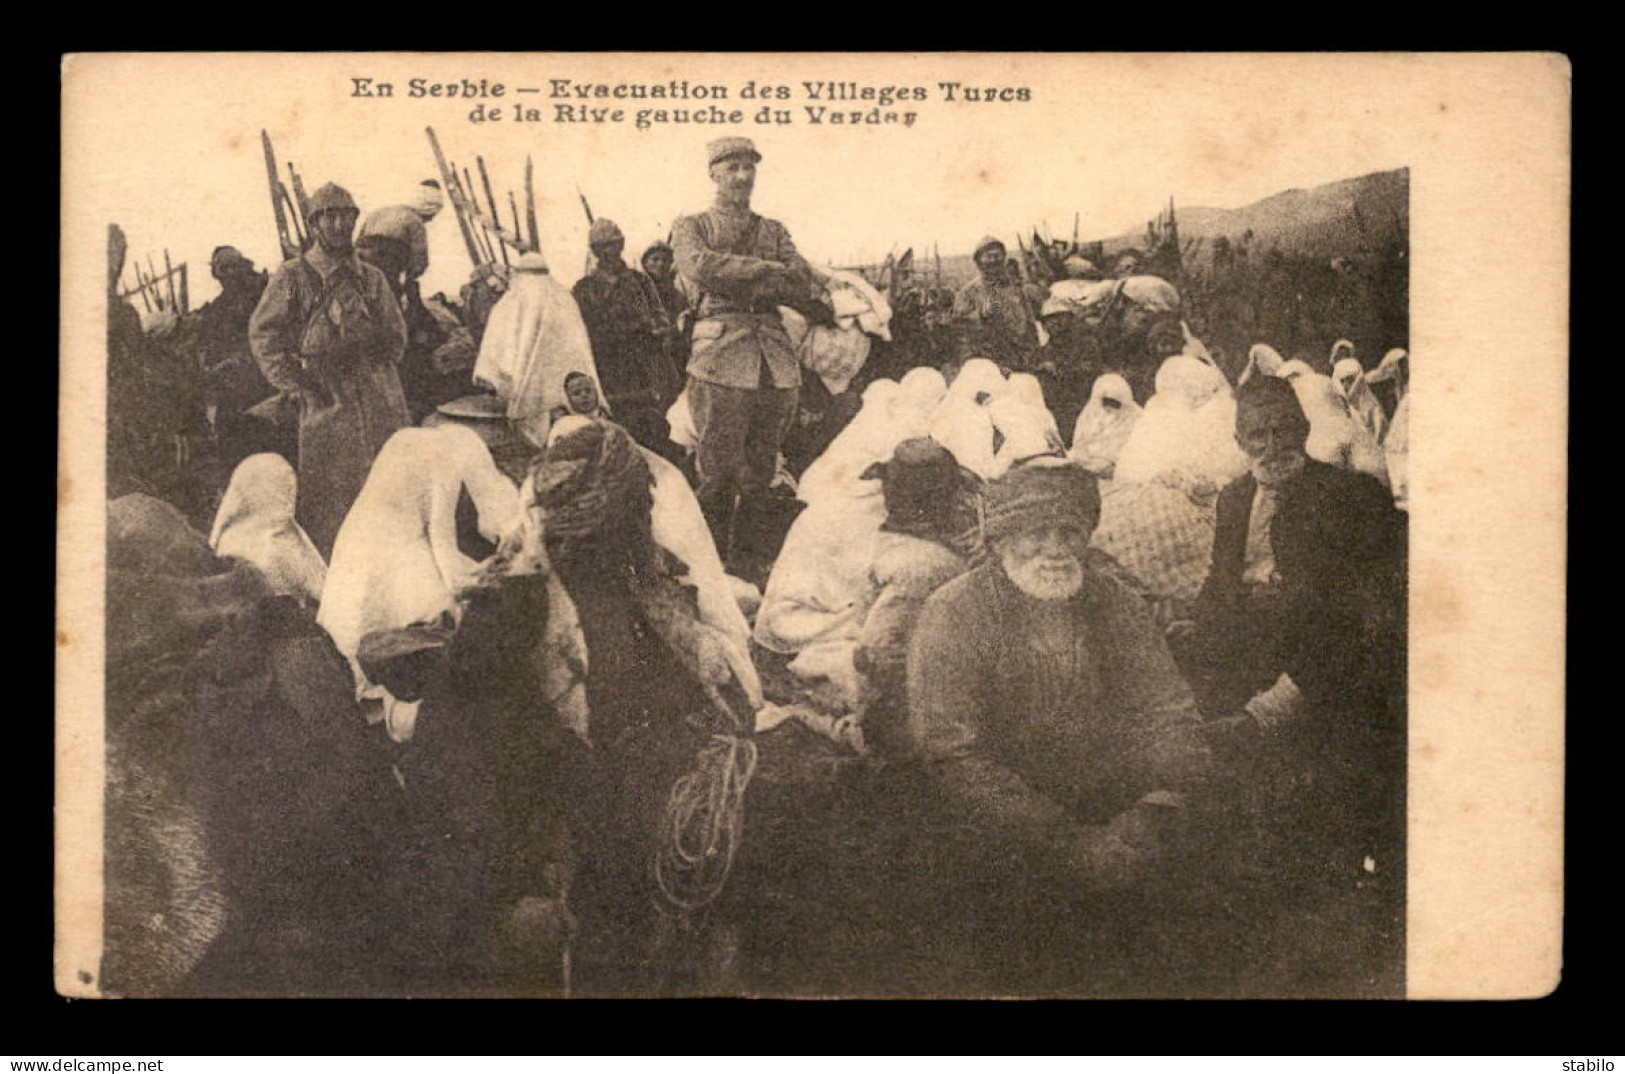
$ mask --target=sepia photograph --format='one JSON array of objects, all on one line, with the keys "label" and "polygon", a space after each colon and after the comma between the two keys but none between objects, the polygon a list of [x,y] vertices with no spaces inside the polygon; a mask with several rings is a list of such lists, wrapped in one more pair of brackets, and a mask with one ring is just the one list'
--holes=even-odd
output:
[{"label": "sepia photograph", "polygon": [[[57,989],[81,997],[1524,999],[1557,986],[1561,945],[1569,71],[1557,55],[268,54],[77,54],[63,59],[63,392],[59,483]],[[1517,225],[1490,212],[1513,181],[1487,154],[1513,145],[1526,161]],[[1523,475],[1492,473],[1484,444],[1517,422]],[[1522,282],[1492,286],[1484,270],[1516,248]],[[1494,567],[1519,553],[1540,561],[1514,584]],[[1485,525],[1513,488],[1528,511]],[[1537,386],[1516,380],[1517,355],[1549,372]]]}]

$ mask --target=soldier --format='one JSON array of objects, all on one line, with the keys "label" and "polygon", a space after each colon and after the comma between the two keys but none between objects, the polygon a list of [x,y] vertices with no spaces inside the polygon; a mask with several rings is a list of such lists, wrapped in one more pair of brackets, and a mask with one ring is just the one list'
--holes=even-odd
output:
[{"label": "soldier", "polygon": [[982,346],[995,361],[1009,369],[1026,370],[1031,367],[1038,344],[1037,331],[1030,302],[1018,275],[1010,277],[1015,263],[1008,262],[1006,248],[1001,241],[989,235],[978,244],[972,255],[981,275],[965,285],[956,296],[954,314],[955,320],[978,327]]},{"label": "soldier", "polygon": [[663,410],[674,401],[681,388],[676,370],[669,366],[664,343],[669,322],[652,281],[623,261],[625,238],[615,222],[601,218],[591,225],[589,240],[595,268],[577,282],[572,290],[591,340],[595,362],[610,409],[623,418],[645,410]]},{"label": "soldier", "polygon": [[410,423],[397,367],[406,343],[406,327],[390,284],[382,272],[356,258],[351,237],[359,214],[351,194],[330,182],[314,193],[309,202],[309,223],[315,241],[310,250],[283,264],[273,276],[249,323],[249,343],[264,375],[274,388],[298,399],[298,520],[324,557],[330,556],[338,529],[365,482],[374,457],[394,432]]},{"label": "soldier", "polygon": [[772,559],[755,534],[771,511],[767,492],[776,471],[778,453],[796,414],[802,371],[776,308],[782,304],[797,308],[819,323],[832,323],[832,312],[821,302],[822,290],[782,224],[750,211],[750,201],[761,156],[748,138],[726,137],[708,144],[708,163],[718,198],[709,210],[677,219],[672,237],[676,260],[681,275],[699,292],[687,371],[689,403],[697,434],[698,498],[724,561],[732,567],[759,568]]}]

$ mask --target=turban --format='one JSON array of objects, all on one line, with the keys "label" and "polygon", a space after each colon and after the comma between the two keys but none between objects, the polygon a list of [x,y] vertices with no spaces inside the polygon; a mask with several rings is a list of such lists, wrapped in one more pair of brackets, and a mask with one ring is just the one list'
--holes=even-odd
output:
[{"label": "turban", "polygon": [[544,512],[544,531],[549,537],[569,541],[601,534],[649,533],[653,477],[647,462],[626,430],[610,422],[586,421],[560,429],[540,463],[534,481],[537,499]]},{"label": "turban", "polygon": [[1062,465],[1017,467],[989,484],[986,489],[984,535],[990,543],[1052,524],[1070,524],[1089,534],[1097,525],[1100,513],[1099,493],[1095,477],[1077,465],[1068,463]]},{"label": "turban", "polygon": [[427,180],[415,190],[409,205],[417,214],[425,219],[432,219],[444,206],[444,195],[437,181]]}]

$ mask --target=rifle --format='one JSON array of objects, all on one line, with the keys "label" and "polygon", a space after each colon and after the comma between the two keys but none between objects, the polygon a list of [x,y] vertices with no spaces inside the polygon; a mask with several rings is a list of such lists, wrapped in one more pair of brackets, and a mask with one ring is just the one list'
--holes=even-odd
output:
[{"label": "rifle", "polygon": [[448,165],[432,127],[428,127],[426,131],[447,196],[452,199],[454,210],[467,251],[475,268],[480,267],[483,263],[478,245],[465,215],[465,207],[462,203],[458,192],[455,174]]},{"label": "rifle", "polygon": [[165,248],[164,255],[170,302],[170,308],[178,314],[180,312],[180,308],[176,286],[175,273],[171,261],[169,251]]},{"label": "rifle", "polygon": [[290,160],[288,167],[291,178],[295,203],[298,210],[298,218],[302,226],[302,248],[309,245],[311,228],[308,200],[303,187],[301,179]]},{"label": "rifle", "polygon": [[[458,190],[472,225],[481,225],[480,214],[471,176],[465,166],[460,169],[462,179]],[[495,262],[495,255],[491,248],[490,237],[483,226],[476,226],[472,229],[480,248],[483,263],[489,264]],[[458,169],[454,164],[453,169],[454,179],[458,176]]]},{"label": "rifle", "polygon": [[[508,193],[508,198],[513,219],[514,232],[517,242],[523,244],[524,236],[518,206],[514,193],[511,189]],[[523,252],[524,247],[516,244],[516,248]]]},{"label": "rifle", "polygon": [[527,155],[525,175],[526,221],[526,228],[532,252],[540,252],[539,239],[539,233],[535,209],[535,199],[533,181],[533,167],[531,158]]},{"label": "rifle", "polygon": [[164,306],[161,292],[158,289],[159,278],[156,272],[153,256],[148,253],[148,278],[147,285],[152,291],[154,301],[159,310],[164,310]]},{"label": "rifle", "polygon": [[505,267],[509,267],[509,261],[501,231],[501,219],[486,167],[482,156],[477,156],[477,166],[480,173],[483,187],[491,213],[491,228],[495,230],[498,240],[496,244]]},{"label": "rifle", "polygon": [[580,199],[586,218],[590,226],[595,223],[594,215],[591,210],[588,201],[578,185],[577,186],[578,198]]},{"label": "rifle", "polygon": [[279,178],[273,147],[267,131],[262,129],[262,146],[267,169],[271,201],[283,259],[290,260],[298,255],[301,244],[290,231],[290,225],[284,211],[284,202],[288,201],[288,195]]}]

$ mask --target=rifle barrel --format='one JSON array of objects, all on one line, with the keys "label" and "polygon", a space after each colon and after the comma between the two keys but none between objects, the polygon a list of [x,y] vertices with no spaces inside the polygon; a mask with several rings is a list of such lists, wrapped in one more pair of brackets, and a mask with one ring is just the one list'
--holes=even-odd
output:
[{"label": "rifle barrel", "polygon": [[537,223],[533,177],[533,163],[531,157],[527,154],[525,173],[526,227],[528,238],[534,252],[540,252],[538,223]]},{"label": "rifle barrel", "polygon": [[508,266],[509,262],[506,244],[500,235],[501,219],[486,166],[482,156],[477,156],[477,165],[491,215],[492,226],[497,230],[497,240],[496,245],[502,259],[504,266]]},{"label": "rifle barrel", "polygon": [[476,268],[483,263],[476,243],[457,196],[455,177],[447,163],[432,127],[427,127],[426,133],[431,146],[447,197],[452,199],[454,211],[458,221],[459,229],[472,262]]},{"label": "rifle barrel", "polygon": [[171,309],[179,313],[179,303],[174,270],[172,266],[169,250],[165,247],[164,258],[166,269],[166,277],[171,305]]},{"label": "rifle barrel", "polygon": [[284,260],[292,259],[297,253],[291,239],[288,221],[284,212],[283,201],[287,196],[280,181],[272,144],[267,131],[262,129],[262,147],[267,168],[272,207],[280,245]]}]

